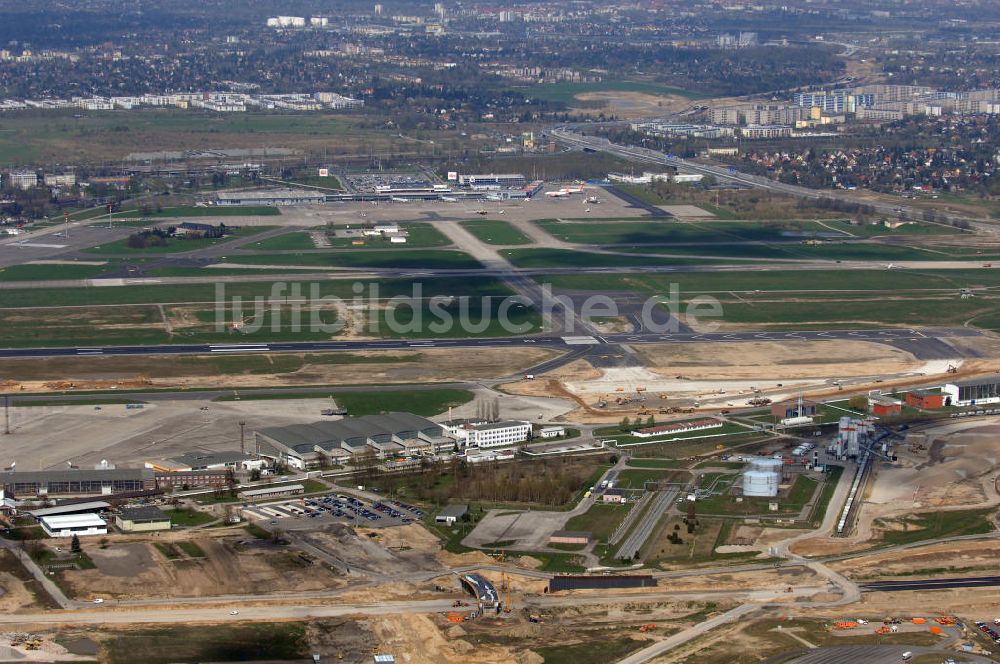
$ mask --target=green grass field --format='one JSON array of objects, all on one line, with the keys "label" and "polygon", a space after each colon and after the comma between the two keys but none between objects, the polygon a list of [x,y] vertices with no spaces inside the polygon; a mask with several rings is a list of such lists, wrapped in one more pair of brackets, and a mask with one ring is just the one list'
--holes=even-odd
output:
[{"label": "green grass field", "polygon": [[951,250],[940,250],[930,247],[910,247],[873,243],[849,242],[832,242],[821,245],[806,245],[796,242],[779,244],[703,244],[665,247],[661,246],[648,247],[640,245],[632,248],[614,247],[618,251],[660,254],[667,254],[680,257],[692,255],[723,258],[764,260],[769,259],[781,259],[846,261],[863,260],[888,261],[940,261],[963,260],[963,256],[954,254]]},{"label": "green grass field", "polygon": [[[215,284],[192,284],[184,285],[127,286],[110,288],[88,289],[83,299],[79,290],[58,288],[6,288],[0,301],[0,309],[30,307],[116,305],[170,303],[204,303],[214,305],[217,293]],[[421,279],[425,296],[440,295],[457,296],[506,296],[513,293],[509,288],[492,276],[455,278],[445,277]],[[412,294],[413,281],[402,279],[390,279],[366,282],[366,296],[370,293],[381,298]],[[263,279],[257,282],[226,284],[223,293],[226,298],[238,296],[247,300],[257,296],[269,297],[273,287],[273,282]],[[350,280],[338,281],[325,281],[317,284],[319,297],[334,296],[347,300],[355,296]],[[303,292],[311,295],[310,283],[303,285]]]},{"label": "green grass field", "polygon": [[572,222],[552,220],[534,222],[551,235],[566,242],[603,245],[611,244],[690,243],[702,243],[706,244],[748,241],[760,242],[779,241],[796,241],[796,233],[837,233],[815,221],[757,222],[680,222],[667,219],[656,219],[648,221],[625,220],[610,222]]},{"label": "green grass field", "polygon": [[638,273],[607,275],[554,275],[546,278],[554,287],[575,290],[611,290],[634,291],[644,294],[660,294],[668,292],[671,284],[677,284],[683,293],[711,293],[784,291],[790,293],[810,293],[824,291],[847,295],[853,292],[913,293],[930,289],[943,289],[950,295],[965,287],[1000,287],[1000,270],[971,269],[967,270],[780,270],[761,272],[745,272],[649,274]]},{"label": "green grass field", "polygon": [[[405,245],[392,244],[387,238],[365,238],[335,237],[327,232],[327,229],[318,229],[312,232],[327,233],[330,248],[359,250],[384,249],[399,250],[447,246],[451,241],[429,223],[402,223],[399,227],[407,232],[407,241]],[[317,249],[310,236],[310,232],[295,231],[246,246],[247,249],[266,251],[311,250]],[[352,243],[359,240],[364,241],[364,246],[356,246]]]},{"label": "green grass field", "polygon": [[558,249],[539,248],[537,249],[512,249],[501,252],[516,266],[522,268],[577,267],[642,267],[649,266],[709,264],[721,262],[717,260],[705,259],[674,258],[655,256],[651,257],[608,254]]},{"label": "green grass field", "polygon": [[188,239],[181,237],[167,239],[167,245],[144,248],[135,248],[128,246],[128,240],[124,239],[113,242],[95,246],[84,250],[85,253],[104,255],[127,255],[131,256],[144,255],[151,255],[192,251],[251,237],[259,233],[272,229],[272,226],[251,226],[234,228],[221,238],[192,238]]},{"label": "green grass field", "polygon": [[[633,92],[659,96],[681,96],[692,100],[705,98],[705,95],[696,92],[645,81],[615,81],[611,80],[592,83],[583,83],[565,82],[542,84],[529,87],[526,91],[528,95],[543,100],[559,102],[572,106],[575,101],[575,95],[592,92]],[[522,95],[526,92],[518,90]]]},{"label": "green grass field", "polygon": [[426,303],[415,309],[408,305],[378,311],[377,335],[387,338],[443,338],[507,336],[537,333],[542,330],[542,317],[536,308],[529,309],[517,303],[507,308],[499,298],[491,298],[485,303],[482,298],[474,297],[464,301],[457,300],[445,305],[432,307]]},{"label": "green grass field", "polygon": [[596,503],[584,513],[573,517],[566,522],[565,530],[590,532],[595,541],[605,542],[631,510],[631,506],[616,505]]},{"label": "green grass field", "polygon": [[525,245],[533,243],[529,237],[507,222],[503,221],[480,219],[461,221],[461,226],[485,243],[495,245]]},{"label": "green grass field", "polygon": [[[989,518],[996,508],[948,511],[923,512],[895,521],[906,528],[883,531],[881,541],[886,545],[898,545],[921,541],[953,537],[964,535],[989,533],[994,530]],[[879,525],[879,519],[874,524]]]},{"label": "green grass field", "polygon": [[458,251],[409,249],[376,250],[353,249],[328,253],[290,254],[261,254],[249,256],[244,255],[229,257],[225,262],[246,265],[298,265],[322,268],[375,268],[426,269],[430,268],[451,269],[478,269],[484,267],[469,255]]},{"label": "green grass field", "polygon": [[175,509],[167,512],[172,525],[186,527],[200,526],[215,520],[216,518],[205,512],[194,510],[189,510]]},{"label": "green grass field", "polygon": [[36,264],[22,264],[0,268],[0,281],[26,281],[64,279],[88,279],[95,278],[109,269],[108,265]]},{"label": "green grass field", "polygon": [[164,207],[158,210],[154,209],[145,214],[139,209],[129,209],[112,213],[112,218],[120,217],[124,218],[139,217],[150,219],[167,219],[191,217],[223,217],[246,216],[276,216],[280,214],[280,210],[274,206],[257,205],[259,206],[188,206]]}]

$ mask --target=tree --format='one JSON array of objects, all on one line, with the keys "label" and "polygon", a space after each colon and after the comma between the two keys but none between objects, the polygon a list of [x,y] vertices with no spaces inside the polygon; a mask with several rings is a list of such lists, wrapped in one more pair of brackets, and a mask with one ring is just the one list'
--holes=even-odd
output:
[{"label": "tree", "polygon": [[627,429],[630,425],[630,421],[628,417],[626,415],[622,420],[620,424],[620,428],[623,430]]},{"label": "tree", "polygon": [[82,552],[82,550],[78,536],[74,534],[71,540],[71,553],[78,554]]},{"label": "tree", "polygon": [[653,415],[651,413],[647,419],[646,425],[651,426],[655,424],[655,420]]},{"label": "tree", "polygon": [[862,395],[857,395],[850,398],[847,405],[852,409],[860,411],[867,411],[868,407],[868,400],[866,396]]}]

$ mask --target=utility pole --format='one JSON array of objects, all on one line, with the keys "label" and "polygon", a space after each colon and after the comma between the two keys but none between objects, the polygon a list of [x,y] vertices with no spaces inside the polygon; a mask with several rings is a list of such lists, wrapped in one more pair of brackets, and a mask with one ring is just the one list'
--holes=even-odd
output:
[{"label": "utility pole", "polygon": [[245,428],[246,422],[242,420],[238,422],[240,429],[240,448],[241,454],[245,454]]}]

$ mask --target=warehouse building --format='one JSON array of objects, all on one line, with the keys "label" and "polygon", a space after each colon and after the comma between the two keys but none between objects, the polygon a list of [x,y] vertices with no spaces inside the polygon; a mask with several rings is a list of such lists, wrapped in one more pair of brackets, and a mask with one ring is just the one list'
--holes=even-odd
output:
[{"label": "warehouse building", "polygon": [[265,191],[221,192],[216,195],[216,204],[220,206],[251,206],[255,205],[284,206],[325,203],[326,195],[318,192],[289,189],[278,189]]},{"label": "warehouse building", "polygon": [[238,494],[240,498],[249,501],[255,501],[272,499],[296,495],[300,495],[304,493],[304,486],[301,484],[289,484],[256,489],[250,489],[242,491]]},{"label": "warehouse building", "polygon": [[943,386],[941,391],[945,396],[945,405],[963,406],[992,404],[1000,402],[1000,380],[994,379],[979,379],[947,384]]},{"label": "warehouse building", "polygon": [[91,470],[77,469],[44,471],[0,471],[0,483],[5,491],[19,499],[37,496],[75,496],[120,494],[156,490],[156,483],[153,471],[148,469],[120,469],[109,468]]},{"label": "warehouse building", "polygon": [[36,509],[28,512],[31,516],[37,519],[50,516],[78,514],[87,512],[100,513],[109,510],[111,506],[110,503],[103,501],[84,501]]},{"label": "warehouse building", "polygon": [[81,514],[43,516],[38,520],[44,532],[51,537],[64,537],[96,535],[106,535],[108,531],[106,522],[95,513],[83,513]]},{"label": "warehouse building", "polygon": [[317,422],[308,424],[263,428],[255,432],[255,441],[261,455],[274,460],[280,464],[299,469],[341,461],[343,451],[355,458],[370,454],[383,457],[387,455],[401,453],[406,450],[408,441],[416,441],[416,447],[427,445],[435,449],[453,446],[455,442],[445,436],[442,426],[426,418],[408,413],[393,412],[384,414]]},{"label": "warehouse building", "polygon": [[148,505],[123,507],[115,517],[115,525],[124,533],[161,531],[170,530],[172,524],[169,516],[156,506]]},{"label": "warehouse building", "polygon": [[237,451],[229,451],[209,452],[191,451],[172,458],[145,462],[144,466],[158,472],[182,472],[216,470],[247,470],[262,469],[267,464],[264,460],[257,458],[250,454]]}]

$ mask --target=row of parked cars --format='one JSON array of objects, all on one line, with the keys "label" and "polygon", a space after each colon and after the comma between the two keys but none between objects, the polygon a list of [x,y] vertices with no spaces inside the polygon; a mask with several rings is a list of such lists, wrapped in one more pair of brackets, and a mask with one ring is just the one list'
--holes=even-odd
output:
[{"label": "row of parked cars", "polygon": [[[1000,644],[1000,636],[987,622],[977,621],[976,626],[996,643]],[[1000,625],[1000,618],[994,620],[994,625]]]}]

